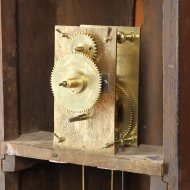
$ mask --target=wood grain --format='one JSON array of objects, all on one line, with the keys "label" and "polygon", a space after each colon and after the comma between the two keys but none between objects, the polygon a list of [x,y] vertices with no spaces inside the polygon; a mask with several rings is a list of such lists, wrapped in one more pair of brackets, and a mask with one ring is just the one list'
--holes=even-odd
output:
[{"label": "wood grain", "polygon": [[[19,134],[19,115],[18,100],[19,102],[18,93],[18,66],[17,43],[17,37],[16,14],[16,0],[1,0],[0,3],[0,28],[1,26],[0,33],[0,76],[0,141],[12,139],[16,138]],[[18,190],[19,186],[18,175],[16,174],[7,174],[0,172],[0,186],[2,190],[6,189],[7,190]]]},{"label": "wood grain", "polygon": [[163,2],[163,117],[163,124],[164,146],[163,144],[164,149],[164,153],[165,173],[164,180],[169,183],[169,190],[178,190],[179,177],[178,174],[178,120],[178,95],[179,91],[178,90],[179,86],[178,79],[179,68],[178,53],[178,37],[179,33],[178,28],[178,1],[173,1],[167,0]]},{"label": "wood grain", "polygon": [[[59,174],[59,185],[58,189],[65,190],[82,190],[82,167],[78,165],[66,164],[58,164]],[[55,168],[55,165],[54,166]]]},{"label": "wood grain", "polygon": [[76,1],[64,0],[65,1],[60,0],[56,0],[57,14],[57,24],[60,25],[69,25],[78,26],[82,24],[95,25],[124,26],[126,26],[133,25],[134,21],[134,0],[119,0],[115,1],[113,0],[109,1],[103,0],[95,0],[97,1],[89,0],[80,0]]},{"label": "wood grain", "polygon": [[19,190],[21,189],[28,190],[59,190],[59,170],[56,166],[49,163],[44,163],[46,164],[40,164],[35,166],[35,167],[19,172],[20,176],[20,180]]},{"label": "wood grain", "polygon": [[179,126],[178,131],[179,129],[178,143],[179,149],[178,147],[179,161],[179,185],[181,189],[190,189],[190,166],[189,162],[190,158],[189,150],[190,128],[190,120],[189,116],[190,104],[190,99],[189,101],[190,93],[189,85],[190,77],[190,64],[189,66],[190,58],[189,54],[190,46],[189,42],[190,40],[189,34],[190,28],[190,24],[189,20],[190,14],[189,10],[190,8],[190,3],[188,0],[184,0],[179,2],[179,55]]},{"label": "wood grain", "polygon": [[32,167],[37,164],[44,162],[40,160],[38,160],[27,158],[18,157],[12,156],[5,156],[5,157],[2,161],[1,165],[2,165],[1,171],[6,172],[13,172],[27,169]]},{"label": "wood grain", "polygon": [[3,154],[13,155],[18,156],[38,159],[45,160],[52,160],[60,162],[64,162],[73,163],[81,165],[93,166],[97,167],[117,170],[121,170],[129,172],[140,173],[150,175],[156,175],[161,176],[163,171],[162,170],[163,165],[162,158],[162,147],[143,145],[138,148],[128,148],[121,153],[114,156],[104,155],[100,155],[92,153],[86,152],[69,150],[53,149],[53,134],[49,132],[37,132],[35,133],[27,134],[23,135],[19,138],[13,141],[3,142],[1,148]]},{"label": "wood grain", "polygon": [[151,176],[150,185],[150,190],[168,190],[168,184],[162,181],[164,180],[160,177],[156,176]]},{"label": "wood grain", "polygon": [[153,1],[143,0],[144,20],[141,30],[141,38],[140,61],[140,72],[139,111],[139,125],[140,143],[146,144],[159,145],[163,145],[163,81],[162,46],[162,1]]},{"label": "wood grain", "polygon": [[126,173],[125,176],[125,181],[126,189],[129,190],[149,190],[150,188],[150,176],[146,175],[141,175],[133,173]]},{"label": "wood grain", "polygon": [[50,75],[54,62],[54,37],[55,15],[55,7],[53,1],[48,1],[31,0],[27,1],[18,1],[17,5],[18,9],[18,22],[17,20],[18,28],[18,40],[19,48],[18,46],[19,58],[19,94],[20,100],[19,104],[20,108],[20,128],[21,134],[34,131],[41,130],[53,131],[53,96],[51,92],[50,83]]},{"label": "wood grain", "polygon": [[[106,190],[110,190],[111,189],[111,185],[113,185],[113,190],[118,190],[122,189],[122,172],[113,170],[113,184],[111,184],[111,182],[112,170],[108,170],[100,168],[90,167],[85,167],[86,180],[85,178],[86,189],[93,190],[102,189]],[[124,189],[122,190],[127,190],[126,185],[127,181],[124,180]]]},{"label": "wood grain", "polygon": [[[163,144],[163,71],[162,48],[162,24],[163,20],[162,11],[162,1],[153,1],[143,0],[141,1],[143,8],[144,20],[141,29],[140,69],[139,104],[139,141],[144,144],[161,145]],[[137,190],[141,189],[146,190],[150,188],[150,178],[144,175],[130,174],[126,174],[127,188],[133,190]]]},{"label": "wood grain", "polygon": [[[3,128],[4,124],[4,98],[3,94],[4,96],[3,91],[3,67],[2,52],[2,21],[0,23],[1,24],[0,27],[0,51],[1,49],[0,56],[0,127],[1,125],[0,130],[0,140],[1,142],[4,138],[4,126]],[[2,15],[1,6],[2,8],[1,1],[0,3],[0,15]],[[0,16],[0,20],[2,20],[2,19]]]},{"label": "wood grain", "polygon": [[4,172],[0,171],[0,186],[2,190],[5,190],[5,176]]},{"label": "wood grain", "polygon": [[5,139],[6,140],[16,138],[19,134],[19,115],[18,100],[19,102],[18,93],[18,70],[17,41],[17,37],[16,14],[16,9],[15,5],[16,1],[14,0],[2,0],[1,3],[2,12],[1,16],[2,38],[2,47],[1,52],[2,60],[0,68],[0,72],[3,73],[3,87],[1,81],[1,101],[5,102],[1,106],[2,112],[0,112],[1,116],[1,140]]},{"label": "wood grain", "polygon": [[4,184],[5,182],[4,189],[1,190],[20,190],[20,176],[19,172],[14,172],[16,173],[6,173],[4,174],[5,176],[4,180],[5,178]]},{"label": "wood grain", "polygon": [[[102,189],[109,190],[111,189],[111,171],[109,170],[99,169],[91,167],[85,167],[86,179],[85,178],[86,189],[94,190],[98,189]],[[94,185],[95,184],[97,185]]]},{"label": "wood grain", "polygon": [[141,26],[143,23],[144,17],[143,6],[143,2],[142,4],[143,0],[136,0],[135,5],[135,26]]},{"label": "wood grain", "polygon": [[[3,49],[2,59],[4,76],[6,76],[4,85],[5,103],[5,107],[0,108],[5,110],[5,118],[2,111],[0,122],[6,126],[5,136],[7,140],[12,139],[17,137],[19,132],[19,117],[21,122],[21,133],[39,130],[53,131],[53,98],[49,89],[49,74],[53,64],[52,56],[53,54],[53,32],[54,24],[66,24],[70,25],[91,24],[127,25],[132,23],[131,15],[132,6],[127,5],[129,1],[91,1],[71,1],[67,0],[63,1],[59,0],[55,1],[50,0],[46,1],[39,1],[35,0],[25,1],[18,1],[18,13],[16,13],[15,1],[6,0],[2,0],[3,9],[2,14],[3,15],[2,22],[3,29],[2,33],[3,39],[2,41]],[[141,114],[140,118],[141,134],[141,143],[162,145],[162,68],[161,41],[162,3],[164,3],[164,42],[167,43],[164,47],[165,78],[166,82],[164,96],[164,135],[165,158],[168,174],[163,178],[171,183],[171,189],[177,185],[178,177],[172,173],[177,173],[177,119],[176,90],[177,72],[176,68],[177,60],[176,51],[177,37],[176,33],[177,29],[177,2],[161,1],[144,1],[145,20],[142,32],[143,36],[142,43],[142,53],[141,88],[140,98]],[[184,145],[188,138],[188,126],[185,131],[180,131],[181,135],[186,134],[185,138],[182,142],[180,150],[182,154],[181,158],[182,168],[185,168],[181,174],[182,179],[188,178],[188,166],[182,161],[187,159],[185,155],[186,149]],[[182,111],[188,109],[187,101],[183,100],[185,92],[181,91],[181,122],[188,125],[186,118]],[[186,81],[188,74],[188,70],[187,65],[181,64],[185,71],[180,74],[182,78]],[[18,58],[19,60],[19,91],[21,95],[18,102],[17,90],[18,86],[17,77]],[[44,172],[58,171],[55,169],[45,170],[50,166],[46,165],[39,171]],[[45,175],[38,175],[40,179],[44,177],[43,187],[51,188],[44,184],[46,179],[53,180],[53,178],[46,178]],[[27,170],[29,176],[34,176],[38,170]],[[138,184],[143,186],[146,179],[139,177]],[[137,175],[131,174],[131,179],[135,188],[135,180]],[[14,189],[18,184],[9,183],[6,185]],[[184,82],[180,88],[184,89],[188,83]],[[20,181],[14,174],[12,178]],[[2,90],[2,80],[0,79],[0,87]],[[181,46],[186,42],[182,35],[183,42]],[[39,183],[32,187],[40,187]],[[183,54],[180,58],[188,57]],[[21,115],[17,116],[20,108]],[[167,109],[168,101],[171,105]],[[24,181],[25,176],[23,173],[22,180]],[[188,8],[188,3],[183,6]],[[184,22],[181,25],[188,26]],[[189,186],[182,181],[187,188]],[[30,183],[29,177],[26,182]],[[19,46],[17,51],[17,40]],[[187,62],[184,59],[180,62]],[[16,23],[18,24],[16,32]],[[18,20],[16,20],[18,14]]]}]

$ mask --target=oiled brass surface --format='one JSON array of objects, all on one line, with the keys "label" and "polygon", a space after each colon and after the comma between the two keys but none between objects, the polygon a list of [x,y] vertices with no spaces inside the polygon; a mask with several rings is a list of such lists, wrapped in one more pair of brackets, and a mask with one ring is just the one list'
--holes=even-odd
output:
[{"label": "oiled brass surface", "polygon": [[[82,25],[81,27],[61,26],[56,26],[55,57],[55,66],[53,70],[51,83],[54,94],[54,118],[55,132],[54,145],[55,147],[89,151],[100,153],[114,153],[120,150],[119,148],[123,146],[137,146],[138,138],[138,100],[139,60],[140,28],[134,27],[90,26]],[[58,139],[64,139],[62,142]],[[83,60],[80,56],[84,57]]]},{"label": "oiled brass surface", "polygon": [[56,62],[52,72],[51,79],[51,84],[53,93],[55,98],[59,99],[60,104],[67,110],[73,112],[85,112],[92,108],[98,99],[101,91],[101,80],[99,71],[93,61],[84,55],[79,53],[72,54],[68,54],[63,57],[60,55],[60,59]]},{"label": "oiled brass surface", "polygon": [[[103,148],[105,144],[114,142],[115,138],[115,92],[116,70],[116,29],[112,29],[108,34],[107,28],[98,29],[96,28],[88,28],[65,26],[56,26],[55,39],[55,66],[52,75],[52,84],[54,95],[54,132],[57,136],[54,137],[54,147],[57,147],[65,149],[70,149],[88,151],[99,153],[114,154],[115,152],[115,145],[105,149]],[[101,85],[98,79],[96,83],[96,78],[100,77],[99,73],[103,73],[107,74],[109,81],[109,87],[108,91],[103,93],[99,91],[101,86]],[[82,89],[78,81],[81,76],[85,77],[86,81],[86,85],[82,85]],[[78,54],[86,56],[94,55],[88,61],[79,58]],[[105,43],[105,36],[109,35],[110,41]],[[97,93],[99,97],[96,103],[93,97],[97,97]],[[64,109],[68,103],[69,105],[69,109]],[[98,68],[99,74],[96,70],[92,68]],[[85,96],[81,99],[79,97],[83,95]],[[70,61],[66,61],[68,56]],[[91,55],[90,52],[96,52]],[[87,47],[89,47],[89,51],[87,51]],[[74,89],[74,93],[70,91]],[[64,139],[64,141],[60,141],[60,139]],[[79,39],[82,39],[81,44]],[[66,93],[68,96],[64,97]],[[90,87],[89,84],[93,84]]]},{"label": "oiled brass surface", "polygon": [[94,39],[90,33],[84,32],[79,32],[77,33],[70,39],[69,52],[73,52],[72,53],[76,52],[80,52],[86,55],[90,58],[94,60],[96,59],[97,54],[97,50],[96,43]]},{"label": "oiled brass surface", "polygon": [[[107,143],[104,147],[109,147],[114,144],[116,145],[123,146],[129,145],[130,146],[138,146],[138,101],[139,79],[139,68],[140,34],[140,27],[132,27],[110,26],[117,29],[117,67],[116,80],[117,85],[116,92],[116,126],[115,143],[110,143],[112,144]],[[86,25],[80,25],[83,27],[89,27],[102,28],[103,26]],[[118,105],[117,102],[118,102],[117,98],[120,97],[122,104]],[[104,27],[111,28],[107,26],[104,26]]]},{"label": "oiled brass surface", "polygon": [[[137,146],[138,134],[138,100],[139,78],[139,59],[140,37],[140,28],[138,27],[117,27],[117,31],[121,31],[127,35],[128,33],[128,38],[129,40],[127,40],[123,43],[119,44],[118,42],[117,47],[117,83],[128,95],[130,99],[131,103],[133,107],[133,121],[130,127],[127,120],[122,120],[125,122],[120,122],[120,124],[123,130],[121,136],[124,141],[126,145],[130,145]],[[134,34],[133,35],[130,40],[130,34]],[[128,114],[125,116],[128,117]]]}]

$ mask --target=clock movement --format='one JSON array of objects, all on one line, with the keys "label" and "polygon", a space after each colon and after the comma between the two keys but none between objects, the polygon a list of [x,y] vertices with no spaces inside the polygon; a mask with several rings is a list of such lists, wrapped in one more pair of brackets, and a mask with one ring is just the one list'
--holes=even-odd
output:
[{"label": "clock movement", "polygon": [[51,85],[54,98],[54,146],[56,147],[77,150],[89,151],[99,153],[113,154],[121,150],[122,147],[129,146],[137,146],[138,138],[138,101],[139,59],[140,29],[137,27],[98,26],[97,26],[82,25],[80,26],[55,26],[55,63],[51,75]]}]

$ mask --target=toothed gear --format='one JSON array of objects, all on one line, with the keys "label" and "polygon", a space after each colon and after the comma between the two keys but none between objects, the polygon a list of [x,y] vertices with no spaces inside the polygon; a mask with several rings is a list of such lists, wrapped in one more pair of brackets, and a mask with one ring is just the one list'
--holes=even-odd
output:
[{"label": "toothed gear", "polygon": [[[134,120],[134,115],[135,111],[134,110],[135,108],[134,103],[131,98],[129,93],[125,90],[118,84],[116,84],[116,98],[117,96],[116,102],[117,116],[122,118],[120,118],[122,120],[126,119],[128,124],[129,125],[121,127],[122,131],[122,136],[120,137],[122,141],[126,141],[125,140],[131,132],[136,125],[134,125],[135,121]],[[120,124],[119,118],[118,117],[117,120],[118,124]],[[123,123],[127,123],[125,122],[121,122],[121,124]]]},{"label": "toothed gear", "polygon": [[73,35],[70,40],[69,51],[71,53],[79,52],[84,54],[86,55],[93,60],[95,60],[97,56],[97,45],[93,37],[92,38],[92,34],[85,32],[80,32]]},{"label": "toothed gear", "polygon": [[[100,95],[101,91],[101,78],[99,70],[91,59],[85,55],[80,53],[72,53],[66,55],[62,57],[56,62],[51,75],[51,85],[53,93],[55,97],[62,101],[62,104],[66,110],[73,112],[86,112],[92,108],[94,106],[98,99]],[[76,93],[74,92],[75,88],[70,88],[68,89],[61,86],[60,87],[60,83],[69,79],[69,78],[78,77],[79,75],[84,77],[86,82],[84,88]]]}]

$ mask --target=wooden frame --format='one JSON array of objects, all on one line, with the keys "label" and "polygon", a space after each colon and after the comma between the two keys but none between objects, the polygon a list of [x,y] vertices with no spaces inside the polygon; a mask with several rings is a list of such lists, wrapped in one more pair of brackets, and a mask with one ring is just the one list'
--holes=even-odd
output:
[{"label": "wooden frame", "polygon": [[164,150],[164,154],[165,172],[164,179],[169,185],[169,190],[175,190],[179,189],[179,165],[178,161],[179,157],[178,146],[179,146],[178,126],[179,128],[178,122],[179,106],[178,108],[179,102],[179,81],[180,83],[178,76],[180,68],[179,67],[179,34],[179,2],[175,0],[176,1],[164,1],[163,6],[163,73],[164,71],[163,80],[163,114],[164,118],[163,123],[164,133],[164,145],[163,143]]},{"label": "wooden frame", "polygon": [[[190,172],[188,149],[188,141],[190,133],[189,128],[189,121],[188,112],[190,105],[188,98],[190,92],[188,89],[189,71],[190,73],[188,52],[190,48],[188,45],[188,32],[190,27],[186,22],[190,14],[188,10],[190,6],[189,0],[178,1],[176,0],[172,1],[168,0],[151,2],[147,0],[144,0],[143,3],[145,15],[144,30],[143,28],[144,39],[143,54],[141,57],[145,66],[144,71],[150,67],[151,61],[154,66],[150,72],[155,72],[154,70],[161,61],[163,54],[163,71],[157,79],[159,86],[162,81],[162,73],[163,75],[163,106],[161,102],[162,98],[156,100],[156,107],[160,109],[150,112],[146,111],[154,105],[152,99],[148,109],[146,103],[144,103],[141,110],[143,113],[140,119],[141,125],[155,123],[155,126],[151,126],[147,129],[141,128],[141,143],[158,145],[162,145],[162,133],[163,135],[163,155],[164,171],[159,170],[159,176],[158,173],[138,172],[142,174],[157,175],[157,177],[151,176],[149,181],[143,177],[130,174],[128,179],[132,179],[134,182],[129,189],[138,189],[139,187],[132,187],[137,180],[139,185],[146,183],[146,185],[141,188],[147,190],[147,183],[152,190],[160,189],[158,190],[173,190],[188,189],[190,186],[189,182]],[[25,62],[19,58],[20,49],[18,42],[19,32],[17,17],[23,15],[18,15],[18,1],[14,0],[1,0],[1,40],[0,85],[0,127],[1,141],[16,139],[19,135],[27,131],[23,127],[24,123],[19,113],[24,110],[20,102],[19,91],[24,87],[19,84],[20,77],[19,73],[20,65],[18,65],[19,61]],[[19,189],[19,176],[22,172],[3,175],[1,172],[0,177],[4,186],[8,189],[13,189],[9,182],[14,182],[14,189]],[[4,154],[8,153],[7,146],[17,146],[19,153],[10,155],[18,155],[23,157],[27,156],[21,149],[22,143],[20,146],[13,141],[2,143],[2,163],[6,163],[14,158],[6,157]],[[152,51],[153,46],[151,36],[155,38],[154,34],[158,37],[162,37],[160,44],[156,44],[159,48],[158,52]],[[150,97],[153,95],[151,91],[142,90],[140,95],[146,95]],[[30,162],[25,162],[25,167],[19,165],[20,169],[32,167]],[[152,25],[154,29],[158,23],[157,29],[158,33],[152,31],[146,31]],[[144,84],[151,85],[154,83],[146,83],[145,78],[147,76],[142,74],[141,78]],[[13,170],[19,166],[13,164],[12,167],[4,170]],[[61,12],[58,12],[58,18],[57,23],[61,22]],[[155,9],[155,14],[150,18],[151,9]],[[157,115],[159,118],[159,123],[154,122]],[[158,30],[163,22],[163,31]],[[47,131],[51,131],[51,127],[47,126]],[[153,134],[156,125],[157,134]],[[49,171],[54,171],[53,167],[46,170]],[[38,125],[35,129],[40,129],[40,122]],[[136,170],[132,171],[127,169],[128,172],[137,172]],[[154,38],[157,43],[159,43],[159,39]],[[163,109],[163,121],[162,120],[162,107]],[[113,164],[110,169],[115,169]],[[163,2],[163,16],[162,13],[162,4]],[[159,70],[155,71],[160,73],[160,65]],[[56,20],[51,20],[52,24]],[[162,168],[163,164],[158,166]],[[164,49],[160,49],[161,45]],[[147,55],[151,52],[151,56]],[[163,122],[163,126],[159,125]],[[30,128],[29,132],[33,132]],[[50,10],[54,9],[53,6]],[[41,6],[44,6],[42,2]],[[21,7],[24,9],[27,7]]]}]

